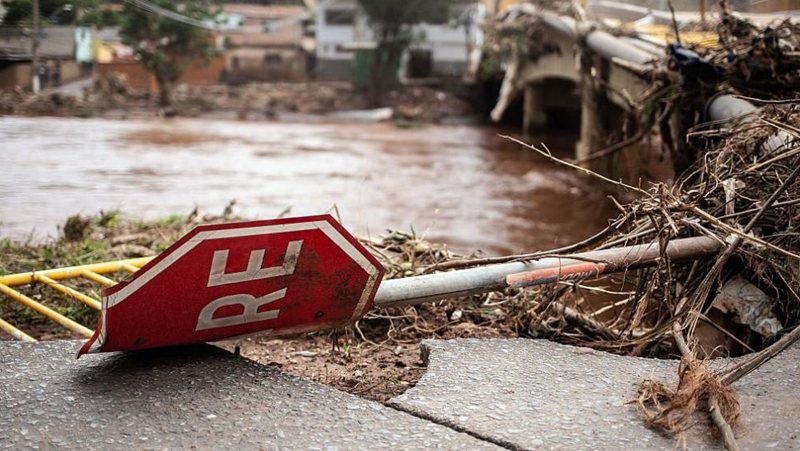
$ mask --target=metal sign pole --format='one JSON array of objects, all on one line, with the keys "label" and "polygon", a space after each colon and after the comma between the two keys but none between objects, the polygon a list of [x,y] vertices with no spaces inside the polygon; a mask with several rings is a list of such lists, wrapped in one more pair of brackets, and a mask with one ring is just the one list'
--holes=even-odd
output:
[{"label": "metal sign pole", "polygon": [[[515,262],[385,281],[380,285],[374,301],[374,308],[385,308],[422,303],[501,290],[508,288],[518,288],[567,280],[579,280],[601,276],[605,274],[654,266],[662,256],[660,246],[656,243],[645,244],[577,254],[572,256],[543,258],[535,261]],[[694,237],[670,241],[664,253],[665,257],[675,261],[686,260],[716,254],[723,246],[718,240],[708,237]]]}]

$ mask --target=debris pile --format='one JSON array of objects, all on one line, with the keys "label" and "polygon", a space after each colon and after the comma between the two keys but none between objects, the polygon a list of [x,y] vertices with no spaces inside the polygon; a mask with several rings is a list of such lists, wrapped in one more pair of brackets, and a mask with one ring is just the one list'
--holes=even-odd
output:
[{"label": "debris pile", "polygon": [[788,95],[792,97],[800,88],[800,31],[800,24],[787,19],[773,24],[762,29],[732,14],[725,7],[717,28],[721,50],[710,51],[707,55],[711,63],[724,71],[726,84],[740,94],[761,99],[785,99]]},{"label": "debris pile", "polygon": [[[706,329],[701,324],[724,327],[721,337],[734,338],[734,346],[724,346],[728,341],[710,340],[708,332],[697,337],[706,355],[721,353],[739,354],[761,348],[773,342],[783,329],[800,324],[800,299],[798,295],[800,234],[796,231],[800,217],[800,183],[790,177],[800,164],[800,155],[793,142],[800,134],[794,131],[785,143],[771,148],[777,134],[786,130],[800,130],[800,110],[793,108],[788,111],[768,112],[725,129],[695,131],[692,139],[708,141],[708,149],[700,160],[672,186],[658,184],[647,190],[625,186],[641,195],[638,200],[620,207],[623,214],[585,247],[603,248],[657,242],[663,245],[673,239],[694,236],[709,236],[729,244],[735,237],[742,242],[720,267],[719,260],[699,261],[689,265],[662,260],[658,267],[619,276],[618,285],[631,293],[614,302],[613,314],[603,335],[589,329],[578,337],[566,334],[572,340],[611,351],[637,355],[662,356],[674,349],[671,327],[676,321],[691,326],[690,332]],[[722,326],[708,317],[728,314],[732,322]],[[580,295],[580,290],[562,290],[557,295]],[[580,301],[578,310],[588,310]]]},{"label": "debris pile", "polygon": [[[800,153],[796,144],[800,136],[800,108],[793,106],[778,109],[766,108],[723,129],[696,129],[690,136],[697,146],[704,142],[702,157],[671,186],[660,183],[647,190],[618,183],[624,188],[638,193],[639,199],[620,207],[622,213],[609,227],[576,249],[613,247],[633,244],[658,243],[663,250],[672,239],[706,235],[728,245],[716,258],[678,264],[664,257],[655,268],[632,271],[607,281],[611,288],[624,293],[597,310],[588,299],[587,292],[598,288],[575,282],[570,290],[561,287],[546,301],[555,307],[533,326],[556,340],[576,343],[618,353],[661,357],[682,356],[678,387],[674,391],[659,381],[644,379],[636,400],[649,426],[683,437],[683,431],[697,423],[695,415],[699,405],[705,404],[729,449],[737,449],[732,431],[741,412],[731,384],[800,339],[800,253],[800,206]],[[759,351],[727,372],[715,373],[708,369],[706,358],[721,355],[736,355]],[[568,314],[563,304],[571,305],[575,311]]]},{"label": "debris pile", "polygon": [[[547,29],[541,26],[541,19],[533,13],[536,9],[532,4],[522,4],[518,7],[508,8],[499,14],[492,26],[486,27],[486,39],[489,46],[488,51],[490,61],[483,64],[498,64],[503,60],[508,60],[517,57],[522,57],[534,62],[543,56],[561,51],[560,47],[551,42]],[[551,8],[565,9],[562,2],[551,2]],[[546,8],[542,4],[538,8]]]},{"label": "debris pile", "polygon": [[[0,115],[56,116],[63,117],[152,118],[165,116],[202,117],[259,120],[325,120],[330,113],[367,110],[369,106],[365,93],[348,82],[319,81],[302,83],[254,83],[238,86],[219,85],[189,88],[184,85],[177,87],[173,95],[175,107],[163,108],[156,106],[156,93],[130,90],[125,80],[110,76],[96,82],[92,88],[87,88],[81,96],[63,95],[55,93],[34,94],[20,90],[0,93]],[[394,110],[394,117],[399,120],[426,123],[435,123],[449,117],[461,117],[474,114],[474,108],[471,102],[458,96],[455,91],[444,86],[403,86],[387,91],[385,106]]]},{"label": "debris pile", "polygon": [[[800,134],[800,25],[786,19],[761,28],[731,13],[726,2],[722,0],[717,24],[718,45],[680,42],[680,30],[675,29],[676,42],[665,46],[663,58],[655,56],[647,67],[638,64],[620,65],[650,83],[642,99],[632,99],[622,118],[630,130],[606,149],[596,149],[583,163],[619,152],[636,143],[656,144],[671,158],[675,172],[675,182],[653,184],[650,188],[625,183],[568,162],[561,162],[603,180],[635,200],[618,205],[621,213],[605,230],[567,250],[571,252],[657,242],[663,250],[672,239],[700,236],[710,237],[726,245],[716,258],[680,264],[663,257],[655,268],[634,270],[604,279],[601,285],[584,281],[540,289],[529,319],[529,334],[629,355],[682,358],[679,386],[674,390],[657,381],[645,381],[640,388],[639,406],[650,426],[676,435],[696,423],[694,415],[700,404],[706,405],[728,448],[736,450],[731,432],[740,411],[730,384],[765,361],[800,337],[800,180],[800,152],[797,145]],[[496,24],[498,45],[513,48],[506,78],[510,86],[522,84],[512,76],[523,58],[534,60],[525,49],[541,49],[541,42],[528,46],[516,43],[520,39],[529,43],[543,25],[531,5],[523,5]],[[762,107],[726,123],[709,123],[706,109],[709,102],[721,95],[732,95]],[[752,355],[738,369],[716,374],[707,368],[705,359],[721,355]],[[582,38],[603,25],[589,21],[578,7],[558,12],[573,17]],[[591,51],[580,38],[574,50],[581,56]],[[525,144],[550,159],[549,151]],[[512,35],[503,30],[524,28]],[[515,256],[523,260],[537,255]]]},{"label": "debris pile", "polygon": [[[649,190],[604,178],[620,192],[633,193],[636,200],[618,207],[623,214],[598,235],[569,249],[573,251],[657,242],[663,245],[673,239],[695,236],[711,236],[723,243],[741,242],[728,247],[722,263],[701,260],[693,265],[677,265],[665,260],[655,268],[628,273],[611,279],[612,287],[603,288],[613,298],[597,301],[584,295],[593,287],[557,288],[551,297],[593,320],[569,326],[550,327],[548,322],[534,322],[533,333],[551,335],[620,353],[654,356],[677,355],[671,328],[676,321],[686,326],[691,339],[698,339],[701,355],[742,354],[763,348],[800,321],[798,234],[800,184],[790,178],[800,161],[795,142],[800,135],[800,102],[794,98],[800,83],[800,26],[787,19],[762,29],[731,13],[726,2],[722,1],[717,27],[719,46],[674,43],[665,47],[663,58],[654,57],[649,70],[638,74],[653,84],[645,99],[632,100],[626,116],[634,116],[631,137],[604,150],[596,149],[590,157],[606,157],[640,141],[657,142],[672,157],[676,172],[675,182],[654,184]],[[571,16],[578,25],[577,30],[582,36],[604,25],[590,21],[584,11],[573,3],[563,2],[548,6],[522,4],[497,17],[492,36],[494,50],[511,61],[506,72],[518,70],[513,63],[538,58],[553,51],[542,37],[546,27],[541,11]],[[726,124],[709,124],[704,110],[708,101],[722,94],[733,94],[764,106],[758,112]],[[592,51],[579,41],[576,51],[581,54]],[[552,159],[546,149],[541,153]]]}]

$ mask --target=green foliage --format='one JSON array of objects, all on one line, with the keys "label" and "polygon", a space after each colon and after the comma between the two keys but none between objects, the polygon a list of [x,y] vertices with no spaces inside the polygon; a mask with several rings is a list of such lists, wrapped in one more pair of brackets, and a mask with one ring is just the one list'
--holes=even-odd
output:
[{"label": "green foliage", "polygon": [[[100,0],[40,0],[40,6],[41,24],[43,25],[49,22],[59,24],[92,25],[99,27],[116,26],[119,22],[119,13],[102,7],[107,3]],[[2,4],[6,9],[6,13],[2,19],[2,24],[8,26],[28,25],[32,23],[33,17],[33,0],[3,0]]]},{"label": "green foliage", "polygon": [[6,10],[6,12],[2,19],[3,25],[11,26],[16,25],[29,20],[31,16],[32,4],[30,0],[9,0],[1,2]]},{"label": "green foliage", "polygon": [[81,0],[84,5],[82,13],[76,20],[74,24],[86,26],[94,25],[99,28],[120,26],[122,18],[120,13],[116,11],[102,8],[102,5],[106,3],[102,0]]},{"label": "green foliage", "polygon": [[118,210],[112,210],[108,212],[101,212],[94,220],[95,224],[99,226],[106,227],[112,227],[120,222],[121,218],[121,212]]},{"label": "green foliage", "polygon": [[[48,19],[52,17],[62,23],[72,23],[75,18],[75,8],[69,8],[65,5],[72,5],[73,2],[66,0],[40,0],[40,6],[41,24],[47,23]],[[3,18],[3,24],[12,26],[32,22],[33,5],[31,0],[3,0],[3,5],[6,9],[6,13]]]},{"label": "green foliage", "polygon": [[[161,90],[161,104],[165,106],[171,104],[170,93],[171,85],[177,82],[187,68],[199,60],[209,61],[215,52],[209,31],[203,28],[187,24],[178,20],[144,10],[127,2],[122,13],[123,17],[120,34],[124,43],[132,48],[142,67],[154,74]],[[198,0],[179,2],[168,0],[152,0],[151,3],[163,9],[200,21],[211,20],[218,14],[214,0]]]},{"label": "green foliage", "polygon": [[164,225],[171,226],[176,224],[184,220],[185,219],[185,215],[179,214],[171,214],[163,220]]}]

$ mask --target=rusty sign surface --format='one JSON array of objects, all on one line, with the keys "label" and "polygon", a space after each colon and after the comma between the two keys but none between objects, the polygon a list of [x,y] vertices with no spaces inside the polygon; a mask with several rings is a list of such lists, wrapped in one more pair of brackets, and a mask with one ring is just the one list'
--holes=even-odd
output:
[{"label": "rusty sign surface", "polygon": [[311,217],[199,226],[126,280],[103,291],[101,321],[91,338],[79,353],[143,349],[189,343],[214,341],[256,333],[287,334],[327,329],[352,323],[364,315],[370,307],[384,272],[383,266],[329,215]]}]

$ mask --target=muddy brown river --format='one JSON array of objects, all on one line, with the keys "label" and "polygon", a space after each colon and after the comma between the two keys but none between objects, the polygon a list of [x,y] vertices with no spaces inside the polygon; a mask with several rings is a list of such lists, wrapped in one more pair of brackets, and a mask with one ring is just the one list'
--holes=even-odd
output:
[{"label": "muddy brown river", "polygon": [[[57,235],[57,226],[73,213],[89,214],[118,209],[133,217],[152,219],[174,214],[188,214],[196,205],[202,213],[220,213],[232,198],[237,200],[235,213],[248,218],[274,218],[289,208],[291,216],[332,212],[335,206],[345,226],[355,234],[377,235],[388,229],[410,230],[461,251],[481,249],[490,254],[540,250],[559,246],[587,237],[602,228],[614,213],[608,200],[578,174],[555,165],[536,154],[496,135],[515,131],[472,125],[433,125],[404,130],[390,124],[341,124],[244,122],[191,119],[140,121],[0,117],[0,237],[40,239]],[[553,152],[570,157],[572,145],[569,135],[543,138]]]}]

